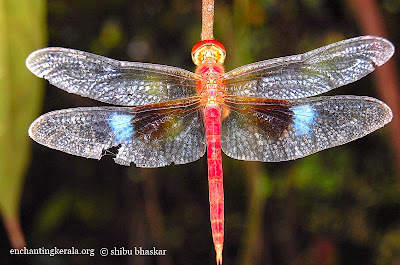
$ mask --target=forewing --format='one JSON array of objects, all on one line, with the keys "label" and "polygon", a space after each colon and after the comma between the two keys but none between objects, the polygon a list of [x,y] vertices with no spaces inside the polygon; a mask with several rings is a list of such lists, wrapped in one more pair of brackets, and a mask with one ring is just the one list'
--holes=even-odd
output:
[{"label": "forewing", "polygon": [[322,47],[303,54],[262,61],[240,67],[233,70],[225,74],[226,82],[226,90],[228,94],[243,96],[277,99],[292,99],[308,97],[326,92],[330,90],[355,81],[365,76],[374,70],[378,66],[380,66],[390,59],[394,52],[394,46],[387,40],[379,37],[371,36],[363,36],[345,40]]},{"label": "forewing", "polygon": [[113,147],[118,147],[118,152],[114,159],[116,163],[128,166],[132,161],[139,167],[160,167],[172,164],[182,164],[194,161],[204,155],[206,147],[204,127],[198,101],[194,100],[170,104],[158,104],[150,106],[133,108],[127,107],[95,107],[68,109],[50,112],[41,116],[33,122],[29,130],[30,137],[42,145],[71,154],[88,158],[100,159],[104,155],[106,150]]},{"label": "forewing", "polygon": [[392,113],[389,107],[379,100],[370,97],[350,96],[333,96],[291,100],[274,100],[254,99],[235,97],[225,100],[225,110],[230,113],[222,123],[221,145],[225,154],[235,159],[253,161],[274,162],[292,160],[306,156],[328,148],[344,144],[364,136],[382,127],[392,119]]},{"label": "forewing", "polygon": [[30,54],[26,61],[26,65],[30,71],[39,77],[47,79],[50,83],[68,92],[91,98],[106,103],[127,106],[137,106],[158,103],[196,95],[195,80],[197,74],[178,68],[169,66],[145,63],[118,61],[101,56],[77,50],[61,48],[46,48],[36,51]]}]

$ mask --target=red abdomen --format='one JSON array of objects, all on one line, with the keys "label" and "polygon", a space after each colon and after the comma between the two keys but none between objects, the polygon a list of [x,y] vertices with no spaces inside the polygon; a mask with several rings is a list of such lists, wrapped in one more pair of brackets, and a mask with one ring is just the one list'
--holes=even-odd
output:
[{"label": "red abdomen", "polygon": [[212,234],[217,257],[217,264],[222,264],[222,254],[224,235],[224,203],[223,178],[221,148],[221,110],[219,106],[215,104],[206,104],[204,111],[204,117],[206,133],[207,150],[208,172],[209,191],[210,211],[210,217],[212,230]]}]

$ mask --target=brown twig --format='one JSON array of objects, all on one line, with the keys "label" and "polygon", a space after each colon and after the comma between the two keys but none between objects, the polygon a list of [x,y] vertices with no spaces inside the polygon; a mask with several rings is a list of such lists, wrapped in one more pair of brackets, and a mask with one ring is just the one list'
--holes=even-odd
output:
[{"label": "brown twig", "polygon": [[[393,59],[375,71],[375,82],[381,98],[389,105],[393,112],[393,120],[389,125],[393,146],[395,153],[399,172],[400,170],[400,96],[399,91],[400,85],[396,73],[398,73]],[[384,24],[384,20],[374,0],[348,0],[351,6],[359,24],[363,31],[367,34],[385,37],[387,35]]]},{"label": "brown twig", "polygon": [[214,11],[214,0],[202,0],[202,23],[201,40],[210,40],[214,39],[213,34]]}]

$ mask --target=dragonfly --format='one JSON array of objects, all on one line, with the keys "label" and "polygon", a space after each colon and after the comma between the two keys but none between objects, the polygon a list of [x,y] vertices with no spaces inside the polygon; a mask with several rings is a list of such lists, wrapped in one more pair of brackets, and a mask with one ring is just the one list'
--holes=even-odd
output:
[{"label": "dragonfly", "polygon": [[222,151],[229,157],[240,160],[270,162],[294,160],[362,137],[382,127],[392,120],[392,110],[380,100],[366,96],[315,96],[355,81],[370,73],[390,59],[394,52],[394,46],[386,39],[374,36],[361,36],[334,43],[302,54],[266,60],[242,66],[228,72],[224,72],[225,48],[218,40],[203,40],[194,45],[191,55],[196,68],[195,73],[176,67],[147,63],[119,61],[77,50],[51,47],[38,50],[30,54],[26,60],[27,68],[37,76],[48,80],[51,84],[68,92],[118,106],[84,107],[52,111],[37,118],[29,127],[29,136],[39,144],[74,155],[87,158],[100,159],[110,148],[118,147],[114,159],[117,164],[128,166],[132,163],[138,167],[153,168],[162,167],[172,164],[184,164],[198,160],[207,152],[208,177],[211,231],[218,265],[222,264],[222,255],[224,239],[224,204]]}]

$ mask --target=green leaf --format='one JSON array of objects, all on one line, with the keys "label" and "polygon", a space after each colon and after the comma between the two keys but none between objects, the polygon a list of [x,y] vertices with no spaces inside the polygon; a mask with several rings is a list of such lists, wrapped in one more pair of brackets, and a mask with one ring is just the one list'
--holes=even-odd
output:
[{"label": "green leaf", "polygon": [[13,238],[15,228],[18,221],[18,211],[23,178],[29,159],[29,150],[30,140],[27,133],[28,128],[33,119],[38,115],[43,91],[41,81],[28,71],[25,65],[25,59],[33,50],[43,47],[45,43],[45,18],[46,14],[45,1],[39,0],[0,0],[0,210],[7,228],[13,227],[12,231],[8,231],[10,236],[11,244],[19,246],[24,243],[21,231],[19,231],[19,238]]}]

